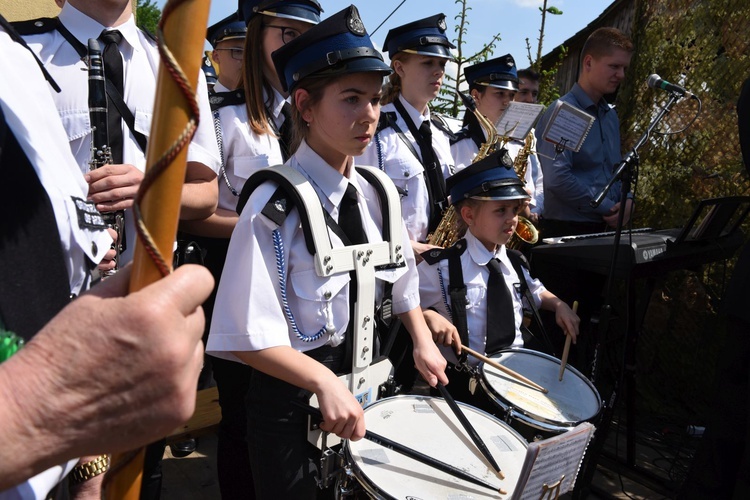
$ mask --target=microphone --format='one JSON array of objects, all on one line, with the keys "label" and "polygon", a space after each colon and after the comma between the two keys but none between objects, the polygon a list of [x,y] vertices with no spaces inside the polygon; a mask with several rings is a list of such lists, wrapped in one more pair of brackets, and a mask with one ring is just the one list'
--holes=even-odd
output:
[{"label": "microphone", "polygon": [[684,88],[675,84],[669,82],[663,79],[657,74],[651,74],[647,80],[647,86],[651,88],[656,88],[668,91],[669,92],[675,93],[681,96],[689,98],[695,95]]}]

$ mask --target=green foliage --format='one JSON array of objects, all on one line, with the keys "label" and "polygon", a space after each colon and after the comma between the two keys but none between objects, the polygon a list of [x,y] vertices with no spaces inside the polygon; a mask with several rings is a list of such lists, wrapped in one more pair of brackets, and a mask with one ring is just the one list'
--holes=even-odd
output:
[{"label": "green foliage", "polygon": [[464,38],[468,32],[468,12],[472,9],[468,5],[468,0],[455,0],[456,4],[460,5],[460,11],[454,18],[456,22],[455,29],[456,37],[453,41],[456,46],[456,60],[457,68],[455,78],[446,72],[444,83],[438,96],[431,102],[430,107],[435,111],[453,117],[457,117],[462,107],[457,91],[465,81],[463,74],[463,67],[487,60],[492,55],[497,43],[501,40],[500,33],[495,34],[478,52],[466,57],[463,52],[464,46]]},{"label": "green foliage", "polygon": [[623,148],[631,147],[643,133],[655,114],[668,98],[666,93],[648,88],[642,83],[647,75],[655,73],[696,93],[703,105],[696,120],[691,122],[698,112],[698,100],[684,98],[674,106],[670,115],[660,126],[660,130],[674,135],[653,134],[648,142],[639,150],[640,161],[636,219],[635,225],[661,228],[682,226],[699,199],[746,194],[750,191],[747,176],[742,165],[737,128],[736,102],[743,81],[750,76],[750,26],[746,21],[750,16],[750,4],[745,0],[700,1],[692,0],[661,0],[649,2],[638,2],[633,37],[636,49],[626,81],[618,94],[618,112],[621,118]]},{"label": "green foliage", "polygon": [[161,15],[161,9],[155,4],[154,0],[137,0],[136,9],[136,22],[139,27],[151,33],[156,33],[157,28]]},{"label": "green foliage", "polygon": [[557,73],[568,53],[568,49],[564,46],[560,46],[560,53],[557,62],[549,69],[539,69],[539,66],[532,66],[541,74],[540,81],[538,102],[541,104],[548,105],[555,100],[560,97],[560,88],[555,82]]},{"label": "green foliage", "polygon": [[[551,14],[554,15],[562,15],[563,11],[553,6],[551,6],[546,9],[546,12]],[[539,7],[539,11],[543,11],[542,7]]]}]

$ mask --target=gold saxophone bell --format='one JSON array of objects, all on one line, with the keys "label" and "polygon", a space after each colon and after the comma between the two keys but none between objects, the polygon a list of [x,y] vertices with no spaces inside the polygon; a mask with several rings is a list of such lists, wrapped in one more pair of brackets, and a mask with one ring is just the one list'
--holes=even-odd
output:
[{"label": "gold saxophone bell", "polygon": [[[445,248],[451,246],[463,236],[458,227],[458,216],[453,205],[450,205],[447,210],[443,213],[440,223],[433,233],[429,234],[427,238],[427,243]],[[495,127],[477,108],[474,99],[470,96],[458,91],[457,92],[467,109],[473,113],[488,136],[486,142],[482,144],[472,163],[482,160],[494,152],[497,149],[499,138]]]},{"label": "gold saxophone bell", "polygon": [[519,215],[518,218],[518,224],[513,234],[506,245],[507,248],[515,250],[520,250],[527,245],[535,245],[538,241],[539,233],[536,227],[526,218]]}]

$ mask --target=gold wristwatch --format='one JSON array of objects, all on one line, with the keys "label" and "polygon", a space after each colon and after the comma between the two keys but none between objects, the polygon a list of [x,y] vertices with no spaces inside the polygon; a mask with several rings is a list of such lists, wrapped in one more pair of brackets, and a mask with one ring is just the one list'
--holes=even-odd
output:
[{"label": "gold wristwatch", "polygon": [[75,466],[70,475],[71,484],[79,484],[84,482],[106,472],[110,466],[110,455],[101,455],[92,460]]}]

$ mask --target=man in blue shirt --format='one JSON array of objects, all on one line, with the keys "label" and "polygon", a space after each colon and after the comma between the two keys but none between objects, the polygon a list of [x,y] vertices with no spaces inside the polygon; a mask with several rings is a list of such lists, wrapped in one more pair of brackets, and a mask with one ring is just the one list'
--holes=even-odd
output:
[{"label": "man in blue shirt", "polygon": [[[619,120],[615,110],[604,100],[605,95],[614,93],[624,77],[632,56],[633,44],[627,36],[616,28],[600,28],[590,35],[582,50],[580,76],[571,90],[559,99],[595,117],[595,122],[579,152],[565,151],[559,154],[555,153],[555,144],[542,140],[537,144],[544,177],[545,203],[544,220],[541,227],[544,237],[600,232],[608,227],[615,227],[620,209],[625,208],[625,224],[629,220],[632,207],[632,199],[627,199],[624,206],[620,203],[620,188],[619,183],[612,187],[599,207],[593,209],[589,203],[607,183],[621,159]],[[536,130],[544,131],[554,108],[554,102],[541,118]]]},{"label": "man in blue shirt", "polygon": [[[542,167],[545,197],[543,217],[540,221],[541,238],[596,233],[616,226],[621,208],[625,210],[624,225],[629,221],[633,206],[632,199],[627,198],[624,204],[620,201],[621,187],[619,182],[612,186],[603,202],[596,208],[591,208],[590,203],[607,183],[621,160],[619,120],[616,112],[603,97],[615,92],[623,79],[633,53],[633,44],[627,35],[615,28],[599,28],[590,35],[582,49],[580,73],[576,84],[561,100],[595,117],[595,121],[578,153],[567,150],[557,154],[554,145],[540,137],[537,148]],[[568,304],[579,301],[579,314],[584,342],[571,352],[571,362],[586,374],[592,361],[593,333],[591,326],[591,316],[599,311],[605,277],[567,267],[536,262],[532,261],[534,275]],[[536,130],[543,134],[555,107],[553,102],[539,121]],[[555,329],[555,323],[545,316],[545,325]],[[562,351],[561,346],[556,346],[558,354]]]}]

